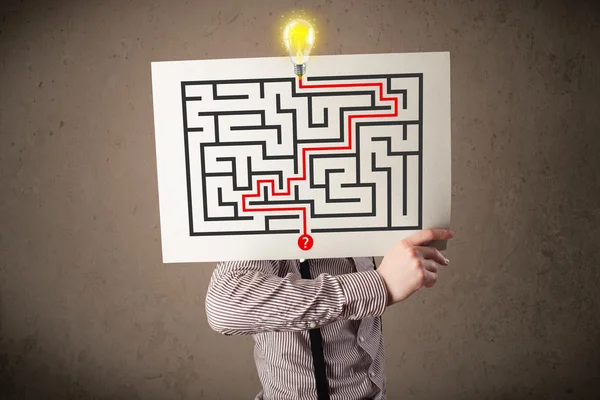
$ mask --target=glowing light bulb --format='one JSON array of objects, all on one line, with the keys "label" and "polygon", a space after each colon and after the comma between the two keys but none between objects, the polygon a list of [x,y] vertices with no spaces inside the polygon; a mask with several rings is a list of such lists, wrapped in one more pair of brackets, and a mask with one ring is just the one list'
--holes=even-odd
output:
[{"label": "glowing light bulb", "polygon": [[306,64],[315,41],[315,31],[312,25],[307,21],[303,19],[294,19],[287,24],[283,31],[283,41],[286,48],[288,50],[291,61],[294,65],[294,73],[298,76],[302,76],[306,71]]}]

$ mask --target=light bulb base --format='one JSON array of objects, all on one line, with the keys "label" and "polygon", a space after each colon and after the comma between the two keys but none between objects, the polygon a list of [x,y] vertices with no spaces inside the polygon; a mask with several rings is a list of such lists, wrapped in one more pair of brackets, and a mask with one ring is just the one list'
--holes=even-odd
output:
[{"label": "light bulb base", "polygon": [[294,74],[300,77],[304,75],[306,71],[306,63],[302,63],[304,64],[294,64]]}]

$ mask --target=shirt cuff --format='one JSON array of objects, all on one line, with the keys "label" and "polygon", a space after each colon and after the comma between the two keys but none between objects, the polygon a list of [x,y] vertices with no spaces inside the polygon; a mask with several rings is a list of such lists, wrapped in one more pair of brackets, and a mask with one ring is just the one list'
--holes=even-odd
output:
[{"label": "shirt cuff", "polygon": [[384,312],[387,306],[387,288],[383,278],[376,270],[366,271],[346,274],[337,276],[338,281],[342,289],[345,300],[341,318],[353,320],[358,320],[368,316],[381,316]]}]

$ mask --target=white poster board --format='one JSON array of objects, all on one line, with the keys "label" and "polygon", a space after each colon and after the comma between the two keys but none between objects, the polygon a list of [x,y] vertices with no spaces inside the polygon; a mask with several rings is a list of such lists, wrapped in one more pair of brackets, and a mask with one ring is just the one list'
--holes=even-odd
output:
[{"label": "white poster board", "polygon": [[450,85],[450,53],[430,53],[312,56],[302,80],[293,75],[293,67],[287,57],[164,62],[152,62],[152,75],[163,262],[197,262],[201,261],[382,256],[399,240],[422,228],[449,227],[451,190]]}]

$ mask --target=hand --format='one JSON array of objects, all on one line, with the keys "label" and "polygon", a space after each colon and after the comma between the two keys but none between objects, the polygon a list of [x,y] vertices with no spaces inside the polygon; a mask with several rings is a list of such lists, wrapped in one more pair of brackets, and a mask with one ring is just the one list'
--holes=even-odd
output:
[{"label": "hand", "polygon": [[447,266],[449,262],[436,248],[425,245],[434,240],[450,240],[454,235],[452,231],[444,229],[429,229],[417,232],[401,241],[388,251],[381,264],[377,270],[384,279],[388,293],[388,306],[401,301],[407,298],[423,286],[430,288],[435,284],[438,278],[438,265]]}]

